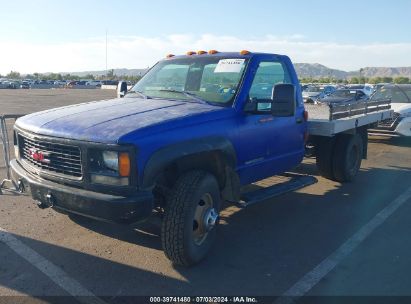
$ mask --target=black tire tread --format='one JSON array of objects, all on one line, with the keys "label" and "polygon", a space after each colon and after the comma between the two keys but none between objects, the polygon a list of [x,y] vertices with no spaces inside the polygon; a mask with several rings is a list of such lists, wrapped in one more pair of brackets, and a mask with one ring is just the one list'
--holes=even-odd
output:
[{"label": "black tire tread", "polygon": [[177,181],[167,203],[167,206],[164,218],[162,223],[161,236],[162,246],[166,256],[174,263],[180,265],[188,266],[192,264],[192,261],[185,256],[184,247],[184,230],[186,214],[189,210],[190,200],[190,195],[197,189],[200,182],[208,173],[201,171],[191,171],[181,176]]},{"label": "black tire tread", "polygon": [[[345,165],[347,153],[348,153],[347,148],[351,141],[359,139],[363,143],[361,137],[357,134],[353,136],[351,135],[341,135],[336,144],[334,157],[333,160],[333,168],[335,181],[342,182],[348,182],[352,181],[354,177],[349,175],[346,171]],[[360,156],[360,166],[363,154],[361,151]],[[363,145],[360,146],[364,149]]]},{"label": "black tire tread", "polygon": [[316,162],[317,168],[321,176],[328,179],[333,180],[335,179],[334,175],[332,157],[333,159],[334,152],[335,138],[330,138],[332,139],[322,140],[317,144],[316,149]]}]

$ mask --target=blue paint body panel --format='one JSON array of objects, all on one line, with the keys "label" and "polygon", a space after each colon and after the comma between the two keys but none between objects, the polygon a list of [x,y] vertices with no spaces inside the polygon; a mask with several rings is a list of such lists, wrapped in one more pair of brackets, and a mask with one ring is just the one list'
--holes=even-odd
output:
[{"label": "blue paint body panel", "polygon": [[[300,163],[304,154],[304,135],[307,127],[306,122],[296,123],[296,117],[303,117],[304,110],[300,86],[293,66],[289,58],[281,55],[254,53],[242,56],[237,53],[221,53],[218,55],[236,58],[248,58],[249,62],[238,92],[232,105],[228,107],[174,100],[146,99],[130,96],[124,98],[74,105],[30,114],[17,120],[16,125],[20,128],[42,135],[110,144],[130,144],[136,146],[138,153],[137,158],[138,178],[141,183],[147,162],[156,151],[174,144],[210,137],[221,137],[230,142],[235,151],[236,169],[242,184],[247,184],[288,170]],[[297,109],[294,117],[274,117],[270,114],[247,114],[243,110],[254,75],[260,61],[271,59],[279,61],[286,67],[297,90]]]}]

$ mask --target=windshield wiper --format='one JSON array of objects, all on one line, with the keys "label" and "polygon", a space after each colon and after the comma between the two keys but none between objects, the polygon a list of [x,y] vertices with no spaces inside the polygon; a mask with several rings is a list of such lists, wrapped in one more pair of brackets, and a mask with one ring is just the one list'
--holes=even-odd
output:
[{"label": "windshield wiper", "polygon": [[130,91],[126,93],[128,94],[126,95],[131,94],[137,94],[144,98],[145,99],[150,99],[152,98],[148,96],[139,91]]},{"label": "windshield wiper", "polygon": [[171,89],[161,89],[160,92],[164,92],[179,93],[184,95],[192,99],[197,101],[198,102],[205,104],[212,104],[207,101],[200,98],[195,94],[190,92],[177,90]]}]

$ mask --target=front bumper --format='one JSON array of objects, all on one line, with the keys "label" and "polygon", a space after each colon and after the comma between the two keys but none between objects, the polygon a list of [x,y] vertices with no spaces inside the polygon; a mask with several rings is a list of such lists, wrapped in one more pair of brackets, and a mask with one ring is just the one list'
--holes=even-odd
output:
[{"label": "front bumper", "polygon": [[22,182],[26,190],[31,193],[33,199],[64,213],[73,213],[100,220],[114,222],[135,222],[143,220],[150,216],[153,208],[153,196],[151,192],[147,191],[141,191],[126,197],[100,193],[68,186],[49,181],[38,177],[26,171],[15,159],[10,162],[13,180]]}]

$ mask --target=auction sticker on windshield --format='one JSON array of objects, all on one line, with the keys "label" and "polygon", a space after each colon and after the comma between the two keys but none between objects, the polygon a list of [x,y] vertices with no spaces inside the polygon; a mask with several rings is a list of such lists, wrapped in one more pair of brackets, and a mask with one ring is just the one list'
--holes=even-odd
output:
[{"label": "auction sticker on windshield", "polygon": [[214,73],[239,73],[244,64],[245,60],[246,59],[220,59],[214,71]]}]

